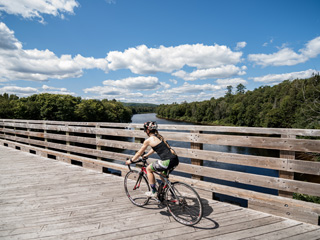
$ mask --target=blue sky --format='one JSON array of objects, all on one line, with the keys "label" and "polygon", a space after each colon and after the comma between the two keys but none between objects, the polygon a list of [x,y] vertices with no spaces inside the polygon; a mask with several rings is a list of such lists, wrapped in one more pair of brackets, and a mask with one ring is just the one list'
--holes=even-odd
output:
[{"label": "blue sky", "polygon": [[237,0],[173,0],[54,0],[0,0],[0,94],[7,93],[22,97],[43,93],[69,94],[87,99],[114,99],[125,102],[164,103],[201,101],[224,96],[228,85],[235,87],[241,83],[250,91],[261,86],[277,84],[287,79],[306,78],[320,71],[320,0],[283,0],[279,1]]}]

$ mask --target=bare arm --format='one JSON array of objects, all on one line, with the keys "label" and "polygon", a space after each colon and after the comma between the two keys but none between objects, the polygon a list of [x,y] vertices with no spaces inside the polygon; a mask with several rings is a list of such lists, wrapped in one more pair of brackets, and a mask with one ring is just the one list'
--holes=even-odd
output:
[{"label": "bare arm", "polygon": [[155,151],[151,148],[149,152],[148,153],[144,155],[144,157],[148,157],[154,153]]},{"label": "bare arm", "polygon": [[[142,146],[139,150],[134,156],[132,159],[133,162],[137,160],[138,160],[138,159],[145,151],[149,145],[149,139],[148,139],[146,140],[145,140]],[[126,162],[127,165],[131,163],[131,160],[129,160],[127,161]],[[149,152],[148,155],[150,152],[149,150]]]}]

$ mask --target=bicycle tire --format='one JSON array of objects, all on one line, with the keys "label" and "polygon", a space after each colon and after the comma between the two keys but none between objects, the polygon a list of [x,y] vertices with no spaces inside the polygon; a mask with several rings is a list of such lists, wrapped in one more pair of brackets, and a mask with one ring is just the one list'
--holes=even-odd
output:
[{"label": "bicycle tire", "polygon": [[131,202],[135,205],[138,206],[143,206],[145,205],[149,202],[150,198],[145,195],[145,191],[146,192],[150,191],[150,187],[146,178],[144,175],[140,175],[140,172],[139,172],[135,170],[130,170],[126,175],[124,181],[124,186],[126,194]]},{"label": "bicycle tire", "polygon": [[[190,185],[180,182],[172,183],[172,189],[167,188],[165,196],[166,196],[166,202],[168,210],[174,219],[178,222],[185,225],[191,226],[197,224],[201,219],[203,215],[203,206],[200,198],[198,194]],[[172,192],[172,190],[176,193],[174,195]],[[178,197],[178,199],[175,198]]]}]

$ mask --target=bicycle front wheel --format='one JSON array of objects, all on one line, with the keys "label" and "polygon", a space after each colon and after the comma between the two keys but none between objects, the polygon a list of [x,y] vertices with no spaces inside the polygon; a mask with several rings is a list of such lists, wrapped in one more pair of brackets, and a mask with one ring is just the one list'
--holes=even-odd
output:
[{"label": "bicycle front wheel", "polygon": [[147,180],[145,176],[140,174],[138,171],[133,170],[127,173],[124,180],[124,186],[126,194],[131,202],[135,205],[139,206],[143,206],[147,204],[150,198],[145,195],[145,191],[146,192],[150,191],[150,187]]},{"label": "bicycle front wheel", "polygon": [[203,213],[203,208],[201,200],[197,192],[190,186],[186,184],[180,182],[172,183],[172,188],[168,188],[166,194],[166,199],[167,207],[170,213],[176,221],[185,225],[191,226],[197,224],[201,220]]}]

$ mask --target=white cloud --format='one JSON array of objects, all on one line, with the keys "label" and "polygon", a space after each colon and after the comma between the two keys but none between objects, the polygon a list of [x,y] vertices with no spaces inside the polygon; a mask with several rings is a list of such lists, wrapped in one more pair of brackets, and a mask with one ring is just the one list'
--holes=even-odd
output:
[{"label": "white cloud", "polygon": [[157,77],[147,76],[149,77],[138,76],[140,77],[131,77],[120,80],[107,80],[102,83],[105,85],[110,86],[114,86],[120,88],[129,89],[148,90],[153,90],[157,89],[161,85]]},{"label": "white cloud", "polygon": [[139,46],[135,48],[129,48],[123,52],[115,51],[108,52],[107,59],[110,62],[109,67],[111,70],[126,69],[130,69],[133,73],[140,74],[147,74],[159,72],[163,72],[170,73],[176,70],[180,70],[185,65],[199,69],[212,68],[224,65],[236,64],[240,62],[242,54],[241,52],[232,52],[228,47],[219,45],[207,46],[202,44],[186,45],[188,44],[175,47],[167,47],[161,46],[158,48],[149,48],[144,45]]},{"label": "white cloud", "polygon": [[91,93],[106,96],[104,95],[109,95],[114,96],[121,95],[129,93],[130,92],[126,89],[121,88],[117,87],[105,86],[95,86],[93,87],[84,89],[82,90],[86,93]]},{"label": "white cloud", "polygon": [[320,53],[320,37],[318,37],[313,39],[306,44],[305,48],[299,50],[300,53],[296,53],[291,49],[286,47],[273,54],[249,54],[248,57],[249,60],[255,62],[255,64],[263,66],[290,66],[305,62],[309,60],[310,58],[314,58],[318,56]]},{"label": "white cloud", "polygon": [[320,53],[320,37],[316,37],[318,38],[313,39],[307,43],[305,48],[300,50],[299,50],[303,56],[310,58],[314,58],[318,56]]},{"label": "white cloud", "polygon": [[226,65],[221,67],[213,68],[196,70],[190,73],[188,73],[182,70],[176,72],[171,75],[181,78],[187,81],[193,81],[199,79],[220,78],[230,77],[233,76],[238,75],[242,75],[246,74],[246,72],[242,70],[246,70],[246,67],[244,66],[241,68],[238,67],[233,65]]},{"label": "white cloud", "polygon": [[239,50],[245,47],[247,44],[246,42],[238,42],[235,48],[235,50]]},{"label": "white cloud", "polygon": [[71,55],[63,55],[59,57],[49,50],[28,49],[24,50],[21,43],[14,37],[14,34],[4,23],[0,23],[0,81],[20,80],[41,81],[46,81],[51,78],[60,79],[79,77],[83,75],[83,69],[90,69],[97,68],[106,71],[108,70],[106,59],[97,59],[90,57],[87,58],[80,55],[75,56],[73,59]]},{"label": "white cloud", "polygon": [[194,84],[190,84],[186,82],[181,86],[177,87],[167,90],[163,91],[166,93],[173,94],[180,94],[193,93],[210,92],[218,90],[222,89],[221,88],[220,86],[209,84],[204,84],[200,85]]},{"label": "white cloud", "polygon": [[177,80],[173,79],[169,79],[169,81],[176,85],[178,82]]},{"label": "white cloud", "polygon": [[66,88],[58,88],[52,87],[45,85],[43,85],[40,89],[31,87],[22,87],[10,85],[0,88],[0,93],[3,94],[3,93],[14,94],[20,97],[26,97],[34,94],[47,93],[54,94],[75,95],[77,95],[73,92],[68,91]]},{"label": "white cloud", "polygon": [[236,86],[240,84],[241,84],[245,85],[249,83],[245,80],[241,78],[232,78],[230,79],[219,79],[216,81],[218,85],[222,88],[226,88],[226,87],[231,85],[232,86]]},{"label": "white cloud", "polygon": [[171,85],[164,82],[160,82],[160,84],[163,88],[167,89],[171,87]]},{"label": "white cloud", "polygon": [[77,95],[73,92],[68,91],[66,88],[60,88],[44,85],[42,87],[41,93],[59,94],[68,95]]},{"label": "white cloud", "polygon": [[9,86],[5,86],[1,88],[0,89],[0,93],[16,94],[17,95],[22,94],[26,94],[30,95],[33,94],[38,93],[38,90],[36,88],[28,87]]},{"label": "white cloud", "polygon": [[146,95],[136,91],[156,90],[162,87],[162,88],[166,89],[170,87],[170,85],[164,82],[159,82],[158,77],[146,76],[140,76],[138,77],[131,77],[119,80],[107,80],[103,81],[103,86],[96,86],[88,88],[82,90],[86,93],[96,94],[95,98],[101,99],[104,98],[115,98],[119,100],[129,99],[133,98],[138,99]]},{"label": "white cloud", "polygon": [[14,31],[10,30],[3,22],[0,22],[0,50],[13,50],[20,49],[22,48],[22,44],[14,37]]},{"label": "white cloud", "polygon": [[39,19],[40,22],[44,22],[42,15],[45,14],[56,16],[60,16],[63,20],[64,16],[63,13],[74,14],[74,8],[78,7],[79,3],[75,0],[56,0],[52,1],[44,0],[0,0],[0,10],[8,13],[9,14],[19,15],[25,18],[30,19],[34,18]]},{"label": "white cloud", "polygon": [[281,74],[271,74],[259,77],[249,78],[257,82],[261,82],[265,83],[270,84],[270,83],[275,84],[279,83],[285,80],[303,79],[311,77],[313,73],[319,73],[318,71],[311,69],[304,71],[287,73]]},{"label": "white cloud", "polygon": [[56,90],[64,92],[68,90],[65,88],[60,88],[52,87],[45,85],[43,85],[42,88],[44,90]]}]

